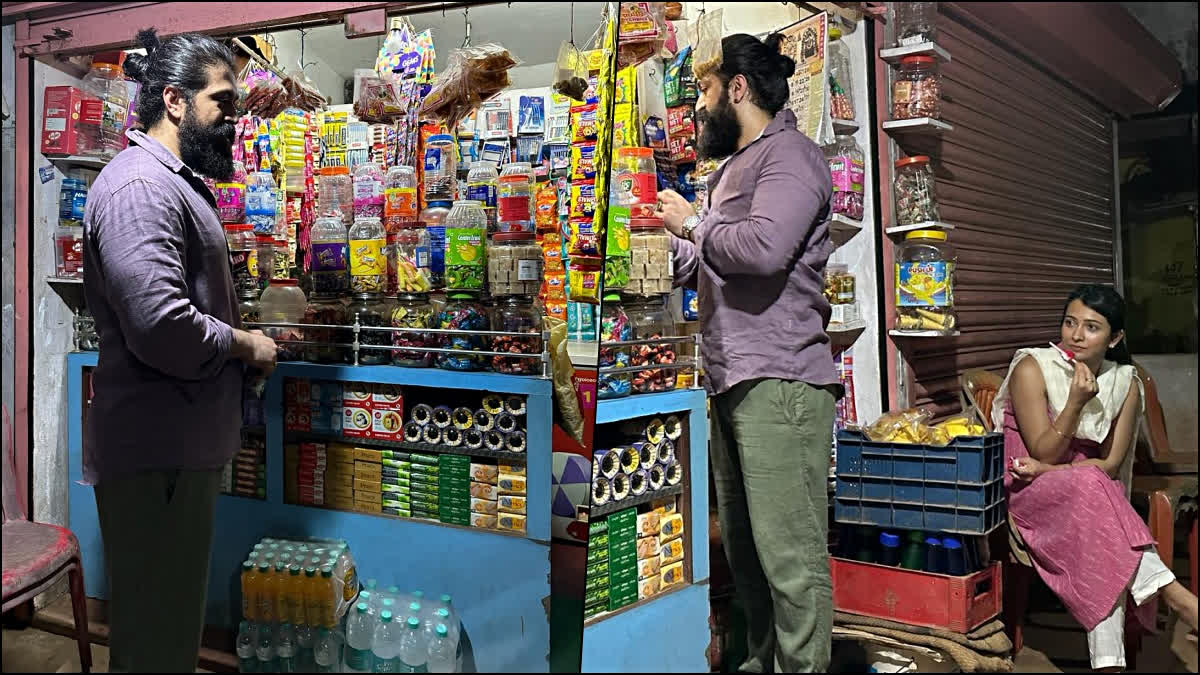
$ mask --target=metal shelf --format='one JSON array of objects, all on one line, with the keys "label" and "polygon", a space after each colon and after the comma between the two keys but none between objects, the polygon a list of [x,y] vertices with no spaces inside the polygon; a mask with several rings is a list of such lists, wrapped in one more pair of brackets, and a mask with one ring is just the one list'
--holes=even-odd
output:
[{"label": "metal shelf", "polygon": [[862,221],[852,219],[842,214],[832,214],[830,224],[830,232],[831,238],[837,246],[843,245],[859,233],[862,229]]},{"label": "metal shelf", "polygon": [[845,323],[832,323],[826,328],[826,332],[829,336],[831,341],[831,348],[839,352],[849,347],[855,343],[866,329],[866,322],[862,319],[858,319],[853,321]]},{"label": "metal shelf", "polygon": [[953,131],[953,126],[939,119],[928,117],[900,120],[890,120],[882,123],[882,129],[891,134],[938,134]]},{"label": "metal shelf", "polygon": [[45,156],[47,159],[65,173],[74,168],[81,168],[98,171],[102,170],[109,162],[109,159],[89,156],[74,155],[72,156]]},{"label": "metal shelf", "polygon": [[421,443],[412,443],[404,441],[392,441],[376,439],[350,438],[328,434],[320,434],[301,432],[284,432],[284,442],[302,442],[306,441],[337,442],[358,446],[386,449],[395,449],[428,454],[450,454],[524,462],[527,458],[527,452],[517,453],[505,451],[493,451],[485,448],[473,449],[462,447],[438,446]]},{"label": "metal shelf", "polygon": [[853,134],[858,131],[861,125],[857,120],[846,120],[833,118],[832,122],[835,133],[844,133]]},{"label": "metal shelf", "polygon": [[624,509],[634,507],[664,498],[681,495],[683,492],[684,482],[676,485],[664,487],[656,491],[648,491],[641,495],[628,497],[619,501],[612,501],[600,506],[591,506],[589,513],[589,519],[596,519]]},{"label": "metal shelf", "polygon": [[903,57],[916,55],[933,56],[946,63],[951,62],[951,54],[936,43],[925,41],[916,44],[880,49],[879,54],[880,58],[891,64],[898,64]]},{"label": "metal shelf", "polygon": [[949,231],[955,229],[954,225],[941,221],[926,221],[910,225],[896,226],[886,228],[885,232],[890,235],[903,234],[911,231],[922,230],[942,230]]},{"label": "metal shelf", "polygon": [[955,337],[962,334],[957,330],[950,334],[946,334],[939,331],[908,331],[890,330],[889,335],[893,337],[902,338],[924,338]]}]

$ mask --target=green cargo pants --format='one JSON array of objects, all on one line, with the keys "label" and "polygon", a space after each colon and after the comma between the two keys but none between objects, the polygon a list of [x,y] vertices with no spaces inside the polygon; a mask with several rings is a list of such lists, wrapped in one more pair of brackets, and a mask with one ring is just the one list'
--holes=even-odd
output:
[{"label": "green cargo pants", "polygon": [[94,487],[109,581],[110,672],[195,672],[203,629],[216,500],[220,484],[219,471],[154,471],[102,482]]},{"label": "green cargo pants", "polygon": [[830,662],[832,619],[832,589],[827,549],[827,490],[835,399],[832,389],[777,379],[762,379],[743,382],[712,399],[710,455],[725,553],[746,615],[748,657],[740,672],[825,672]]}]

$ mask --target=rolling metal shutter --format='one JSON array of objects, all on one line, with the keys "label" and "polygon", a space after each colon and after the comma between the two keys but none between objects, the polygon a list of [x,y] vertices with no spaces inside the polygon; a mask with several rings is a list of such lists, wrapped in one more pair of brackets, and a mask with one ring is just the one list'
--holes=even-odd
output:
[{"label": "rolling metal shutter", "polygon": [[[1077,284],[1115,282],[1114,213],[1115,208],[1113,122],[1108,111],[992,38],[946,3],[941,3],[938,43],[951,54],[951,62],[941,64],[944,119],[955,127],[944,135],[899,143],[907,154],[929,154],[934,161],[941,218],[956,227],[948,237],[958,256],[955,297],[961,336],[950,338],[901,338],[889,345],[889,362],[895,366],[897,348],[908,366],[889,373],[898,378],[895,402],[925,406],[941,417],[959,410],[959,374],[970,368],[1004,371],[1018,347],[1041,345],[1058,338],[1063,300]],[[894,320],[893,247],[884,247],[889,328]],[[891,219],[891,164],[883,157],[881,175],[885,225]],[[882,120],[890,99],[887,81],[877,77]]]}]

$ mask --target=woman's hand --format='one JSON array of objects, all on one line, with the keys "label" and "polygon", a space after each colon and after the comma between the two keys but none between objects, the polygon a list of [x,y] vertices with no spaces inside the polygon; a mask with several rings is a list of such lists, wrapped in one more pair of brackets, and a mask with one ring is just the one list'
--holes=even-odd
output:
[{"label": "woman's hand", "polygon": [[1074,405],[1076,409],[1080,409],[1093,398],[1097,395],[1099,389],[1095,376],[1085,364],[1077,361],[1073,364],[1075,371],[1070,384],[1068,399],[1068,405]]},{"label": "woman's hand", "polygon": [[1014,458],[1012,464],[1009,468],[1009,473],[1016,479],[1025,482],[1030,482],[1038,476],[1046,472],[1047,465],[1031,457],[1025,457],[1021,458]]}]

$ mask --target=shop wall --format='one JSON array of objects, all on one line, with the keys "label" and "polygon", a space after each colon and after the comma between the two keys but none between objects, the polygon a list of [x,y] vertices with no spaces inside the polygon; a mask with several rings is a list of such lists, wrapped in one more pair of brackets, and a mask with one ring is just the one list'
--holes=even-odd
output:
[{"label": "shop wall", "polygon": [[15,158],[16,112],[15,107],[15,67],[14,48],[15,26],[3,26],[2,42],[0,48],[2,67],[3,97],[9,109],[10,117],[3,121],[2,136],[2,147],[7,150],[2,155],[0,170],[2,174],[2,210],[0,214],[0,249],[2,256],[0,267],[0,305],[2,309],[2,360],[0,364],[0,387],[3,405],[11,417],[14,409],[14,381],[15,365],[14,361],[15,319],[14,295],[15,213]]},{"label": "shop wall", "polygon": [[[342,26],[338,25],[331,28],[322,28],[309,34],[305,41],[305,61],[307,65],[304,72],[323,95],[329,98],[334,105],[346,104],[344,89],[344,80],[352,76],[352,72],[340,73],[322,56],[323,52],[337,47],[331,40],[343,45],[348,42],[343,36]],[[288,74],[300,74],[300,31],[292,30],[272,34],[276,43],[276,60]],[[372,55],[358,67],[369,68],[374,67],[374,56]],[[322,42],[318,45],[313,35],[320,35]],[[329,31],[334,29],[333,38],[328,37]],[[362,40],[352,43],[356,48]],[[375,40],[369,40],[373,45]]]},{"label": "shop wall", "polygon": [[688,21],[697,19],[702,9],[708,12],[723,8],[725,30],[726,34],[748,33],[754,35],[767,33],[784,27],[813,13],[802,10],[792,3],[772,2],[745,3],[741,2],[683,2],[683,18]]}]

